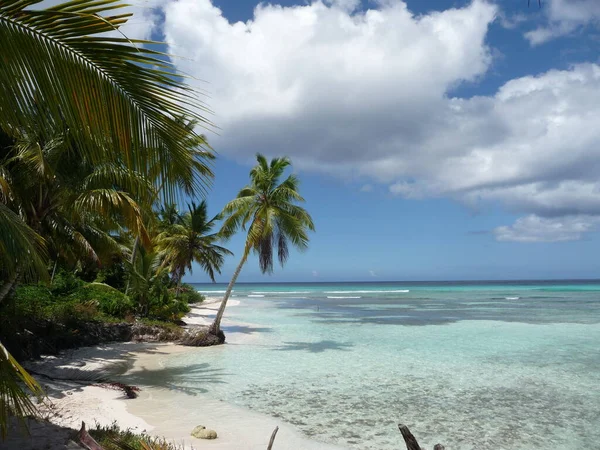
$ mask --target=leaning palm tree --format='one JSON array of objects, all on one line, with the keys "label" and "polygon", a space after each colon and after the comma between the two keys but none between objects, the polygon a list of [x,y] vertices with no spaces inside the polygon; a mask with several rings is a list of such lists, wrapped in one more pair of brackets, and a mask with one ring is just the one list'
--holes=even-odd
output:
[{"label": "leaning palm tree", "polygon": [[[232,254],[229,250],[217,244],[222,238],[219,233],[211,232],[215,226],[218,216],[208,219],[207,204],[203,200],[199,205],[192,203],[189,207],[188,213],[184,214],[157,237],[157,246],[160,250],[163,257],[163,265],[168,267],[177,288],[177,296],[179,293],[183,276],[187,270],[192,271],[192,263],[196,261],[209,276],[211,280],[215,283],[215,273],[220,273],[226,255]],[[172,207],[165,210],[172,213]]]},{"label": "leaning palm tree", "polygon": [[298,191],[299,179],[291,173],[282,183],[280,180],[286,168],[292,164],[288,158],[273,158],[269,164],[263,155],[257,154],[258,165],[250,171],[250,184],[242,189],[236,198],[227,204],[222,213],[225,218],[222,230],[223,235],[230,236],[241,228],[248,232],[242,257],[231,279],[215,319],[208,332],[223,339],[220,329],[220,324],[232,289],[251,251],[258,255],[260,268],[263,273],[273,273],[273,254],[276,247],[278,261],[283,267],[289,256],[288,245],[290,243],[299,250],[307,250],[309,239],[307,231],[314,231],[314,225],[311,217],[305,209],[296,204],[305,201]]}]

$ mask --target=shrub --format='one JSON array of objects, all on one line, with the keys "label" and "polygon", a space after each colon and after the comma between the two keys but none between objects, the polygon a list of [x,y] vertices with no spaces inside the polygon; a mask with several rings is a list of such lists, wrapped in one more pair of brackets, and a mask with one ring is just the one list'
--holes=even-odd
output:
[{"label": "shrub", "polygon": [[123,262],[117,259],[113,259],[111,263],[101,269],[98,273],[95,282],[106,284],[124,292],[127,284],[128,276]]},{"label": "shrub", "polygon": [[85,283],[72,272],[61,268],[57,270],[50,287],[50,291],[57,296],[62,296],[70,294],[85,284]]},{"label": "shrub", "polygon": [[44,310],[44,318],[52,322],[65,325],[68,327],[75,327],[82,322],[92,321],[98,319],[98,308],[92,303],[82,304],[76,300],[68,300],[64,301],[58,301],[47,306]]},{"label": "shrub", "polygon": [[128,296],[110,286],[99,283],[92,283],[81,287],[69,296],[72,300],[82,304],[92,304],[96,305],[98,311],[104,314],[120,318],[123,318],[133,313],[135,309],[135,304]]},{"label": "shrub", "polygon": [[34,318],[42,317],[45,308],[53,303],[54,297],[51,291],[46,287],[42,285],[21,285],[16,288],[12,302],[13,309],[12,314],[16,316],[26,316]]},{"label": "shrub", "polygon": [[206,298],[193,287],[187,284],[182,284],[180,292],[178,298],[183,301],[189,304],[202,303]]},{"label": "shrub", "polygon": [[186,302],[169,296],[164,302],[151,302],[148,314],[148,318],[164,321],[174,321],[179,319],[191,310]]}]

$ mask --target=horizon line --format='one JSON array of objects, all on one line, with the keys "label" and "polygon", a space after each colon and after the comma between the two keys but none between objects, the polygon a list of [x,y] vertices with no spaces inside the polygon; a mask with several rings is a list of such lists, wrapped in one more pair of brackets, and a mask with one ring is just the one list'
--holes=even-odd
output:
[{"label": "horizon line", "polygon": [[[365,280],[347,281],[343,280],[329,281],[253,281],[237,282],[236,285],[241,284],[290,284],[307,283],[315,284],[338,283],[401,283],[405,284],[410,283],[481,283],[526,282],[600,282],[600,278],[535,278],[531,279],[498,279],[446,280]],[[230,282],[217,282],[191,281],[187,281],[184,283],[195,284],[217,285],[221,284],[228,285]]]}]

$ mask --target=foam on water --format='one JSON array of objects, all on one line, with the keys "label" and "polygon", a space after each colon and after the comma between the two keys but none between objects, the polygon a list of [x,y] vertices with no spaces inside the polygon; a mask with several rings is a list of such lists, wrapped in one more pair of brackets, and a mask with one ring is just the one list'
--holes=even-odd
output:
[{"label": "foam on water", "polygon": [[[597,447],[600,437],[600,348],[600,303],[597,290],[555,289],[552,297],[528,295],[536,286],[507,286],[445,289],[411,286],[411,296],[399,291],[398,296],[326,296],[322,287],[311,289],[307,299],[274,297],[241,299],[241,304],[227,311],[226,316],[249,325],[225,328],[225,333],[238,331],[257,335],[251,344],[209,348],[189,354],[175,355],[166,360],[163,375],[168,382],[177,381],[177,390],[202,388],[210,396],[269,415],[297,426],[304,434],[320,440],[357,449],[399,449],[397,422],[406,422],[426,449],[439,442],[455,450],[494,450],[498,448],[572,450]],[[173,401],[177,408],[194,408],[194,397]],[[359,286],[354,289],[334,289],[355,292],[368,290]]]},{"label": "foam on water", "polygon": [[387,294],[400,293],[407,293],[411,291],[409,290],[344,290],[342,291],[324,291],[325,294],[348,294],[352,293],[373,294],[382,294],[389,293]]},{"label": "foam on water", "polygon": [[254,291],[251,293],[256,294],[267,294],[271,295],[286,294],[304,294],[311,293],[311,291],[305,291],[307,290],[303,291]]}]

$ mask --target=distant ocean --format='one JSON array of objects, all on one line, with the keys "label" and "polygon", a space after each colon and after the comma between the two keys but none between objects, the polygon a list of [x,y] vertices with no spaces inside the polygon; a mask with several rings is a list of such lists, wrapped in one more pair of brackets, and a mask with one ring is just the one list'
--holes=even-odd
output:
[{"label": "distant ocean", "polygon": [[[440,442],[450,449],[573,450],[600,448],[600,281],[516,282],[323,283],[269,284],[236,284],[233,297],[241,304],[227,309],[226,316],[244,323],[224,330],[255,334],[248,345],[229,345],[221,350],[174,355],[167,364],[175,369],[198,363],[209,365],[214,376],[202,386],[210,396],[280,418],[314,439],[357,449],[393,449],[404,448],[395,424],[406,423],[427,449]],[[222,296],[226,285],[195,285],[208,296]],[[190,386],[201,382],[191,377],[186,381]]]}]

